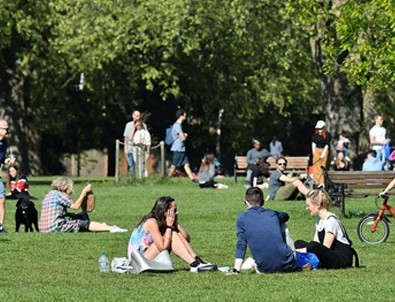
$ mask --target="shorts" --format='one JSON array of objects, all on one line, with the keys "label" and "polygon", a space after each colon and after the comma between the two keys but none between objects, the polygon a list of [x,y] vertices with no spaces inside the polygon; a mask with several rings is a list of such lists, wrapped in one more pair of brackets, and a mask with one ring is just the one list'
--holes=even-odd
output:
[{"label": "shorts", "polygon": [[84,211],[80,211],[82,212],[76,214],[74,213],[67,213],[67,216],[71,219],[66,223],[71,224],[73,224],[74,225],[76,229],[73,231],[80,232],[88,232],[89,230],[90,220],[89,215]]},{"label": "shorts", "polygon": [[274,200],[291,200],[296,199],[296,198],[298,191],[297,187],[296,187],[292,184],[287,184],[279,189],[276,194]]},{"label": "shorts", "polygon": [[0,198],[5,198],[5,188],[4,183],[1,178],[0,176]]},{"label": "shorts", "polygon": [[88,232],[89,230],[90,221],[88,220],[79,220],[79,232]]},{"label": "shorts", "polygon": [[188,159],[185,153],[186,152],[181,152],[173,151],[172,164],[173,165],[177,167],[180,167],[185,165],[190,163],[189,162]]}]

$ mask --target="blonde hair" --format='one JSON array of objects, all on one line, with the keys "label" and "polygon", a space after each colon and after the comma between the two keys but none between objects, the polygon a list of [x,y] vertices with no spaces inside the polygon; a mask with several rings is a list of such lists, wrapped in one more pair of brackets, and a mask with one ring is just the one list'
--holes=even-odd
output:
[{"label": "blonde hair", "polygon": [[64,177],[60,177],[52,181],[51,186],[53,190],[55,190],[63,192],[69,195],[70,195],[73,193],[74,183],[70,178]]},{"label": "blonde hair", "polygon": [[331,207],[332,203],[332,201],[330,197],[326,191],[314,189],[307,192],[306,197],[307,198],[311,199],[311,202],[316,205],[318,205],[326,209],[328,209]]}]

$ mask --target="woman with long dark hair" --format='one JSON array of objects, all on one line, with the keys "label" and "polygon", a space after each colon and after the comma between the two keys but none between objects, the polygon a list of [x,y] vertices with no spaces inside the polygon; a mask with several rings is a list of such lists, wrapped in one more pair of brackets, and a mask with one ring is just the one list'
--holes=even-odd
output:
[{"label": "woman with long dark hair", "polygon": [[145,258],[152,260],[156,258],[164,250],[172,251],[177,256],[190,265],[190,272],[197,272],[218,269],[215,265],[203,261],[193,250],[190,244],[190,235],[182,226],[178,224],[178,214],[176,202],[171,196],[163,196],[157,199],[153,207],[149,213],[143,217],[137,226],[133,231],[130,238],[128,248],[128,257],[130,260],[132,251],[136,250],[142,254]]}]

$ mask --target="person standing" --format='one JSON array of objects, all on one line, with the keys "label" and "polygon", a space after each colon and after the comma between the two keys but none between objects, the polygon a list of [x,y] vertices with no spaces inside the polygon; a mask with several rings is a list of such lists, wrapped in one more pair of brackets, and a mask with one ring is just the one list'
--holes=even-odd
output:
[{"label": "person standing", "polygon": [[[7,154],[8,142],[6,138],[10,131],[9,130],[8,122],[5,120],[0,120],[0,165],[5,164],[15,164],[16,160],[13,156],[7,157]],[[5,216],[5,196],[6,198],[5,190],[5,186],[0,176],[0,232],[2,233],[6,233],[6,231],[3,225]]]},{"label": "person standing", "polygon": [[172,133],[174,141],[171,147],[172,157],[172,163],[169,170],[168,177],[172,177],[176,167],[184,167],[186,173],[191,180],[197,182],[197,180],[192,173],[188,159],[186,153],[185,142],[188,136],[188,134],[183,131],[182,124],[186,119],[187,115],[183,109],[179,109],[176,113],[176,121],[172,127]]},{"label": "person standing", "polygon": [[370,129],[369,134],[370,143],[371,149],[376,151],[376,157],[384,164],[385,160],[384,147],[385,144],[389,143],[390,139],[386,139],[386,130],[384,126],[383,128],[383,117],[380,115],[375,115],[374,118],[375,125]]},{"label": "person standing", "polygon": [[[135,110],[132,114],[132,121],[128,122],[125,126],[124,133],[124,152],[127,159],[130,173],[133,178],[135,175],[135,163],[133,155],[134,148],[133,143],[133,139],[137,129],[136,128],[136,124],[137,122],[141,122],[141,115],[140,111]],[[142,128],[146,130],[147,130],[147,127],[145,123],[142,123]]]},{"label": "person standing", "polygon": [[327,167],[330,150],[331,135],[326,128],[326,124],[323,120],[319,120],[316,124],[315,128],[315,132],[312,138],[312,143],[313,165],[313,170],[314,180],[315,184],[319,186],[324,184],[324,179],[322,170],[320,166]]},{"label": "person standing", "polygon": [[270,155],[273,156],[275,158],[277,158],[282,157],[283,147],[281,142],[275,135],[269,145]]},{"label": "person standing", "polygon": [[150,154],[151,136],[148,130],[144,129],[142,121],[135,122],[135,131],[133,139],[133,144],[134,148],[133,153],[133,157],[135,165],[135,172],[138,178],[140,179],[148,175],[146,167],[146,162]]}]

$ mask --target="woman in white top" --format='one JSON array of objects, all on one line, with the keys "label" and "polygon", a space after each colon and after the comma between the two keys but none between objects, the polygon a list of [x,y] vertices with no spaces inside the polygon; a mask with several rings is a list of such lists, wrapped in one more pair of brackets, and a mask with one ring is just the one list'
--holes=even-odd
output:
[{"label": "woman in white top", "polygon": [[143,127],[141,122],[137,121],[135,124],[136,130],[133,137],[133,149],[134,147],[133,154],[134,160],[136,167],[136,177],[139,178],[145,177],[148,175],[146,167],[146,161],[150,153],[151,137],[149,132]]},{"label": "woman in white top", "polygon": [[318,216],[316,224],[316,230],[313,241],[309,242],[298,240],[295,243],[295,248],[300,252],[307,252],[316,254],[320,262],[320,267],[328,269],[337,269],[351,267],[353,255],[356,257],[356,266],[359,266],[358,257],[355,251],[352,247],[352,243],[348,236],[344,227],[336,215],[328,210],[332,202],[327,193],[321,190],[310,190],[306,195],[306,208],[312,216]]}]

